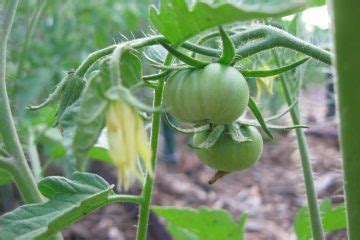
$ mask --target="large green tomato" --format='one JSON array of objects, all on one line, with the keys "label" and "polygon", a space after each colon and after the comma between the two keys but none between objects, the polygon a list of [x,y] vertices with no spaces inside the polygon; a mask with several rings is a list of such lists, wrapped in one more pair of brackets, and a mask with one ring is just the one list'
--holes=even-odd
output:
[{"label": "large green tomato", "polygon": [[[251,139],[253,141],[244,142],[240,143],[233,140],[230,135],[226,132],[223,133],[215,144],[209,149],[195,149],[196,154],[201,161],[212,168],[223,171],[228,172],[238,171],[246,169],[254,165],[259,158],[261,154],[263,147],[263,142],[262,137],[258,130],[254,127],[241,126],[241,131],[243,135]],[[195,134],[193,139],[194,145],[198,145],[204,141],[208,137],[209,132],[204,132]]]},{"label": "large green tomato", "polygon": [[249,89],[246,80],[239,71],[232,67],[216,63],[212,63],[201,69],[190,69],[178,71],[169,77],[165,85],[164,92],[164,104],[168,111],[177,119],[184,122],[199,124],[207,123],[222,124],[227,124],[236,120],[244,111],[248,103],[249,95]]}]

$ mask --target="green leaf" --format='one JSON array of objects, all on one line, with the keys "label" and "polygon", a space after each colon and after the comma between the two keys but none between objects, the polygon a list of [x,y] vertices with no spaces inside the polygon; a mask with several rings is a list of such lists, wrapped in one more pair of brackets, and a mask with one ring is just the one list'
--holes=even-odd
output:
[{"label": "green leaf", "polygon": [[42,194],[50,200],[44,203],[23,205],[11,212],[7,213],[0,218],[0,240],[14,239],[18,240],[39,239],[47,239],[63,229],[77,221],[87,214],[102,206],[109,204],[108,196],[113,194],[112,187],[106,181],[96,174],[76,172],[73,176],[73,180],[55,176],[45,178],[39,182],[39,189]]},{"label": "green leaf", "polygon": [[[331,203],[330,199],[325,199],[320,205],[320,210],[323,226],[325,232],[330,232],[338,230],[345,229],[347,225],[345,207],[343,203],[334,208],[331,208]],[[308,240],[312,237],[310,221],[309,215],[309,211],[308,207],[302,207],[298,212],[295,218],[294,225],[295,232],[299,240]]]},{"label": "green leaf", "polygon": [[191,239],[198,240],[232,240],[236,239],[239,240],[243,239],[245,220],[246,222],[247,215],[242,215],[239,221],[234,221],[228,211],[217,209],[210,209],[202,207],[198,210],[186,208],[160,207],[156,206],[151,208],[158,216],[162,217],[169,222],[168,230],[171,232],[175,240]]},{"label": "green leaf", "polygon": [[168,224],[167,228],[168,230],[171,234],[174,240],[199,240],[199,239],[196,234],[193,233],[189,231],[184,228],[182,228],[175,224]]},{"label": "green leaf", "polygon": [[80,168],[83,162],[87,159],[87,155],[89,150],[96,142],[104,126],[105,122],[105,116],[104,112],[108,103],[108,102],[102,95],[100,89],[106,82],[102,81],[100,75],[96,74],[89,81],[89,83],[82,96],[79,111],[77,115],[77,119],[74,136],[73,135],[72,147],[74,155],[77,159],[77,163]]},{"label": "green leaf", "polygon": [[0,186],[5,184],[9,183],[12,179],[11,175],[6,171],[2,169],[0,169]]},{"label": "green leaf", "polygon": [[101,115],[102,115],[108,103],[106,99],[102,96],[101,91],[103,85],[106,85],[106,81],[103,81],[99,74],[95,74],[89,79],[88,84],[83,93],[81,97],[80,109],[77,118],[78,122],[85,123],[83,124],[88,124],[92,122]]},{"label": "green leaf", "polygon": [[251,98],[250,96],[248,105],[251,111],[261,126],[264,131],[268,136],[271,139],[273,139],[273,136],[270,131],[259,109],[256,103],[253,99],[252,96]]},{"label": "green leaf", "polygon": [[113,161],[110,156],[109,153],[108,149],[101,147],[95,146],[91,148],[89,152],[89,158],[92,159],[99,160],[107,163],[114,164]]},{"label": "green leaf", "polygon": [[237,21],[245,21],[262,18],[285,16],[304,9],[310,6],[319,5],[323,4],[323,0],[313,0],[309,1],[303,0],[256,0],[258,1],[251,0],[235,1],[231,0],[203,1],[196,1],[193,5],[189,7],[186,0],[160,0],[160,8],[158,11],[153,5],[150,9],[150,18],[156,29],[172,42],[176,46],[186,40],[207,29],[218,26]]}]

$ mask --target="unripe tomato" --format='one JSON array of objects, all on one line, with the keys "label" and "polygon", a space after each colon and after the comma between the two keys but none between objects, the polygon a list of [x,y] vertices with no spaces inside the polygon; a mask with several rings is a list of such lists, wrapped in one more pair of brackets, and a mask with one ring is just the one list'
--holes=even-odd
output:
[{"label": "unripe tomato", "polygon": [[[263,142],[262,137],[258,130],[254,127],[242,126],[241,131],[243,135],[251,139],[253,141],[243,142],[240,143],[233,140],[229,134],[225,132],[221,135],[217,142],[209,149],[195,149],[195,152],[199,159],[205,164],[217,170],[228,172],[238,171],[246,169],[254,165],[259,158],[261,154],[263,147]],[[193,140],[195,146],[203,142],[208,136],[209,132],[204,132],[195,134]]]},{"label": "unripe tomato", "polygon": [[216,63],[212,63],[201,69],[188,69],[178,71],[169,77],[165,85],[164,92],[164,104],[168,111],[178,120],[185,122],[200,124],[204,123],[225,124],[235,121],[244,111],[248,103],[249,95],[249,89],[246,81],[242,74],[234,68],[230,66],[223,65]]}]

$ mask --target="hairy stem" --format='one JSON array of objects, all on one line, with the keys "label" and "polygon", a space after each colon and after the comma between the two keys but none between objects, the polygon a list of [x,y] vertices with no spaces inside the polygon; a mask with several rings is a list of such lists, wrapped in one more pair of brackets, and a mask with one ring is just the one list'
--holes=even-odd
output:
[{"label": "hairy stem", "polygon": [[6,58],[7,42],[19,0],[13,0],[8,2],[8,6],[5,13],[4,17],[1,22],[0,37],[1,44],[0,53],[0,82],[1,86],[0,93],[0,129],[7,150],[14,159],[10,162],[14,167],[6,169],[13,175],[16,184],[24,200],[28,203],[42,202],[42,197],[38,189],[35,181],[25,157],[16,129],[9,102],[6,86],[6,82],[5,78],[6,74]]},{"label": "hairy stem", "polygon": [[[269,26],[261,26],[232,35],[231,38],[235,45],[246,42],[238,47],[237,50],[238,59],[247,57],[262,51],[276,47],[286,47],[303,53],[327,64],[331,64],[331,53],[295,37],[285,31]],[[91,66],[100,59],[112,53],[117,45],[113,45],[94,52],[89,55],[76,70],[75,74],[81,77],[84,76]],[[161,41],[166,43],[170,43],[164,36],[158,35],[156,36],[148,37],[141,39],[136,39],[128,42],[129,46],[133,48],[142,48],[147,46],[156,45]],[[206,56],[215,57],[219,57],[221,54],[221,50],[205,47],[189,42],[185,42],[180,45],[186,49]],[[249,40],[257,40],[253,41],[249,42]]]},{"label": "hairy stem", "polygon": [[[303,173],[309,211],[312,234],[314,240],[323,240],[324,238],[323,230],[317,201],[317,196],[315,190],[313,179],[313,173],[308,150],[308,146],[303,129],[297,128],[296,130],[295,128],[298,146],[300,152],[301,162]],[[289,107],[293,104],[294,100],[289,87],[287,76],[281,73],[279,76],[284,92],[287,103]],[[291,118],[294,125],[300,125],[300,118],[298,109],[294,106],[290,111]],[[276,51],[274,49],[273,54],[276,62],[278,66],[281,66],[280,60],[278,56]]]},{"label": "hairy stem", "polygon": [[360,46],[360,36],[358,23],[360,14],[360,2],[355,0],[332,0],[332,8],[331,10],[333,19],[335,47],[336,57],[335,62],[337,75],[337,93],[338,97],[340,141],[344,175],[344,184],[349,240],[355,240],[360,239],[360,207],[360,189],[358,184],[360,183],[360,138],[360,114],[359,110],[360,96],[360,70],[359,66]]},{"label": "hairy stem", "polygon": [[109,203],[106,204],[108,204],[118,202],[122,202],[131,203],[140,204],[142,202],[142,198],[141,196],[127,195],[111,195],[108,197]]},{"label": "hairy stem", "polygon": [[244,58],[265,50],[271,49],[275,47],[283,47],[291,49],[305,54],[326,64],[331,64],[332,54],[329,52],[303,40],[296,37],[280,29],[270,26],[259,26],[236,34],[231,37],[236,45],[245,41],[249,41],[256,40],[250,43],[242,45],[237,49],[237,54],[242,58]]},{"label": "hairy stem", "polygon": [[39,182],[42,177],[42,169],[38,152],[35,138],[34,133],[34,129],[33,131],[32,127],[29,127],[28,132],[28,153],[31,165],[31,169],[36,182]]},{"label": "hairy stem", "polygon": [[[153,185],[156,167],[157,159],[157,154],[158,138],[160,126],[160,119],[161,113],[156,111],[153,115],[151,133],[151,140],[152,162],[152,166],[154,175],[147,174],[145,181],[143,185],[143,191],[142,193],[143,201],[140,205],[139,214],[138,226],[137,231],[137,240],[147,240],[147,234],[149,215]],[[162,100],[163,86],[164,86],[165,78],[159,80],[159,85],[157,89],[155,89],[155,95],[153,105],[154,108],[158,108],[161,104]],[[165,65],[169,65],[173,59],[169,53],[164,63]]]}]

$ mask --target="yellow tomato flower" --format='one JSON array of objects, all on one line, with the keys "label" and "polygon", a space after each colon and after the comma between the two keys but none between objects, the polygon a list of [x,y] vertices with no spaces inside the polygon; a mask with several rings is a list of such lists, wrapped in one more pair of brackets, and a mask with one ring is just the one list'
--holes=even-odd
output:
[{"label": "yellow tomato flower", "polygon": [[106,112],[106,120],[109,149],[109,153],[118,171],[118,178],[119,188],[128,189],[133,182],[138,178],[142,177],[138,165],[138,159],[140,156],[149,174],[152,174],[151,159],[151,153],[147,136],[142,119],[136,110],[124,101],[119,100],[110,103]]}]

